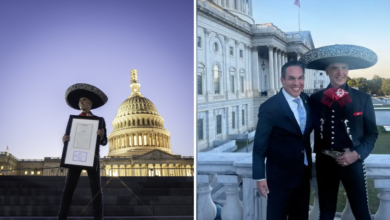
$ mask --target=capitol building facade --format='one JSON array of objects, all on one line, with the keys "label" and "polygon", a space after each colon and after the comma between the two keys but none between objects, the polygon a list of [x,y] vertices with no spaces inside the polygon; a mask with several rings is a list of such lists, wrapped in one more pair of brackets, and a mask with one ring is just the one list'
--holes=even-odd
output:
[{"label": "capitol building facade", "polygon": [[[122,103],[118,109],[116,117],[112,123],[113,131],[108,135],[109,145],[109,152],[108,157],[100,158],[101,176],[194,176],[194,158],[191,156],[183,156],[174,154],[171,149],[170,139],[171,135],[169,131],[164,128],[164,119],[158,112],[156,106],[148,99],[143,96],[140,91],[141,86],[138,80],[137,70],[131,70],[131,95]],[[13,155],[7,152],[0,152],[0,175],[23,175],[46,176],[65,176],[68,169],[60,167],[61,158],[46,157],[41,160],[18,159]],[[87,172],[83,170],[82,175],[86,176]]]},{"label": "capitol building facade", "polygon": [[[272,23],[256,24],[252,16],[252,0],[197,0],[197,68],[196,72],[197,86],[197,151],[205,152],[215,148],[226,140],[234,139],[234,135],[250,133],[255,130],[259,106],[268,98],[279,92],[282,87],[280,80],[281,76],[281,66],[290,60],[298,60],[302,54],[314,48],[313,40],[309,31],[284,32]],[[310,93],[327,86],[327,77],[324,71],[305,69],[305,92]]]}]

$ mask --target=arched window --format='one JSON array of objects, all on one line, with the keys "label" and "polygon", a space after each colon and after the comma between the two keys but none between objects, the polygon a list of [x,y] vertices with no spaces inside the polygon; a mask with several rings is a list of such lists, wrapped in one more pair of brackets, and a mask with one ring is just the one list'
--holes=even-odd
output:
[{"label": "arched window", "polygon": [[220,94],[220,76],[219,69],[218,65],[214,65],[213,69],[214,85],[214,90],[215,94]]}]

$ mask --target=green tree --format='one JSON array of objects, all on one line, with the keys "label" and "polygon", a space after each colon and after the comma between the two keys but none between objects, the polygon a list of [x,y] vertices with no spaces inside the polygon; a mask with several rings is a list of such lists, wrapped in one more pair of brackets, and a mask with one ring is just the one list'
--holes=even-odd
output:
[{"label": "green tree", "polygon": [[383,93],[383,94],[388,95],[390,95],[390,79],[384,79],[386,78],[382,79],[382,83],[381,90]]},{"label": "green tree", "polygon": [[380,95],[381,93],[382,82],[382,78],[377,75],[374,75],[372,80],[368,80],[367,87],[367,91],[371,94],[376,94]]},{"label": "green tree", "polygon": [[367,92],[367,87],[368,81],[367,79],[363,77],[359,77],[359,78],[354,79],[356,83],[356,87],[358,87],[359,91],[366,92]]},{"label": "green tree", "polygon": [[355,79],[352,79],[348,77],[347,80],[347,82],[348,86],[352,87],[356,87],[357,83],[356,83]]}]

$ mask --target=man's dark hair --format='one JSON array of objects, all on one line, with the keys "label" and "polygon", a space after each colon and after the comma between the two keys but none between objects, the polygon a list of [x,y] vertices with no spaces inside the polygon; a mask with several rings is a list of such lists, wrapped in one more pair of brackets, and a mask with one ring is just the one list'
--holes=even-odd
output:
[{"label": "man's dark hair", "polygon": [[286,69],[291,66],[298,66],[302,68],[303,74],[305,73],[305,66],[302,62],[293,60],[294,61],[290,61],[286,63],[282,66],[282,76],[285,80],[286,74]]}]

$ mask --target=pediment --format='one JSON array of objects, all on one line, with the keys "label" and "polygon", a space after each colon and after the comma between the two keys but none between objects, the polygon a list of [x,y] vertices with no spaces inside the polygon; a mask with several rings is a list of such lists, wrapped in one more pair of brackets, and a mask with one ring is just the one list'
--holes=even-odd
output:
[{"label": "pediment", "polygon": [[158,150],[154,150],[142,155],[141,155],[134,157],[134,160],[155,160],[176,159],[180,158],[180,155],[172,155],[163,151]]}]

